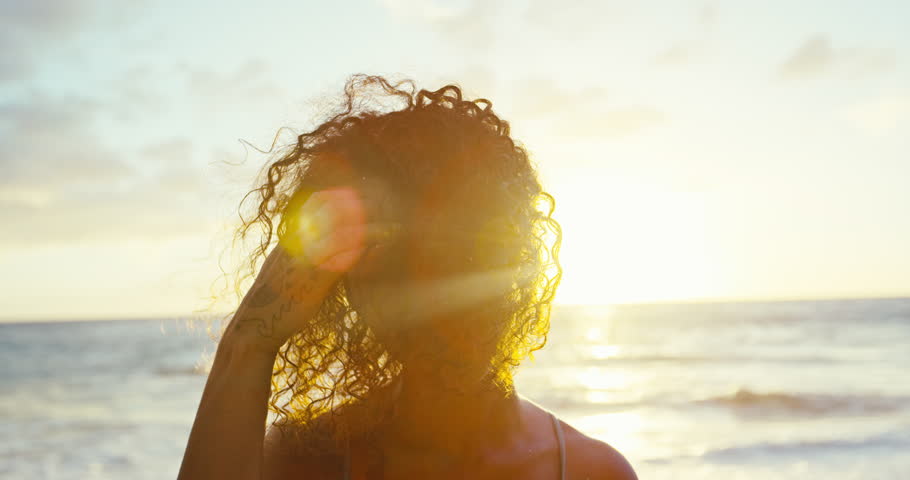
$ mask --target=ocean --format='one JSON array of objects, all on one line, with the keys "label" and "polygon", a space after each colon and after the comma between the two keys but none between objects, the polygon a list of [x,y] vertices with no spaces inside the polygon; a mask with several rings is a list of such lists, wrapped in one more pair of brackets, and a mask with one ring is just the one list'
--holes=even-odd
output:
[{"label": "ocean", "polygon": [[[555,308],[549,344],[524,365],[515,379],[520,393],[554,412],[586,434],[607,441],[627,456],[642,479],[910,479],[910,299],[847,300],[641,305]],[[203,330],[188,330],[183,320],[153,320],[0,324],[0,479],[175,479],[205,380],[200,358],[213,347]]]}]

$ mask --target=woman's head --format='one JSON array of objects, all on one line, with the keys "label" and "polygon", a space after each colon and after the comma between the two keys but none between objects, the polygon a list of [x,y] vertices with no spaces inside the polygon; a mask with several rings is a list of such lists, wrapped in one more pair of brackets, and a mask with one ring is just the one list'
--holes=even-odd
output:
[{"label": "woman's head", "polygon": [[[265,234],[253,258],[263,255],[275,238],[294,234],[294,206],[310,192],[332,188],[349,190],[361,203],[366,223],[395,226],[383,240],[366,245],[365,253],[334,289],[307,330],[292,338],[280,352],[271,407],[285,417],[297,416],[303,421],[388,383],[405,369],[444,368],[448,384],[463,390],[484,379],[511,390],[511,370],[529,353],[543,346],[549,326],[549,309],[560,275],[557,255],[561,231],[552,214],[553,199],[542,190],[526,151],[509,137],[509,124],[493,113],[489,100],[465,100],[459,87],[450,85],[435,91],[416,90],[412,82],[392,84],[380,77],[353,76],[347,84],[341,111],[312,131],[298,136],[295,143],[277,152],[277,157],[264,171],[264,183],[252,192],[257,202],[256,215],[237,232],[243,238],[253,225],[263,226]],[[397,108],[381,107],[387,99],[399,103]]]}]

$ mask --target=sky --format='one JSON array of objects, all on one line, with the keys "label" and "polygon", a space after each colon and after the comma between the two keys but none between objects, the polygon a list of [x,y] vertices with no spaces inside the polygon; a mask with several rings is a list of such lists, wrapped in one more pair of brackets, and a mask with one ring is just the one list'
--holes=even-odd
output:
[{"label": "sky", "polygon": [[237,218],[237,205],[267,158],[240,141],[266,149],[280,127],[311,127],[354,72],[413,78],[422,89],[458,82],[470,96],[489,98],[533,157],[545,188],[557,198],[556,218],[562,223],[564,279],[557,302],[593,304],[662,301],[853,297],[910,295],[910,36],[906,31],[910,3],[899,1],[642,1],[584,0],[569,2],[367,0],[346,2],[0,1],[0,318],[19,320],[179,316],[207,308],[231,259],[223,255]]}]

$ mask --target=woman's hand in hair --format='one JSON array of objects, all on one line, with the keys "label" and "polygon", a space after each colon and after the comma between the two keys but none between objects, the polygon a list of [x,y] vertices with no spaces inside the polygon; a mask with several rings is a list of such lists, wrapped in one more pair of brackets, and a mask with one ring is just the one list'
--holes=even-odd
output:
[{"label": "woman's hand in hair", "polygon": [[225,338],[273,355],[293,335],[306,327],[308,321],[316,314],[324,299],[344,273],[353,267],[367,248],[389,237],[397,229],[395,224],[369,223],[361,194],[350,188],[338,188],[312,193],[301,203],[291,202],[284,220],[287,226],[279,242],[270,252],[252,286],[246,294],[225,333]]}]

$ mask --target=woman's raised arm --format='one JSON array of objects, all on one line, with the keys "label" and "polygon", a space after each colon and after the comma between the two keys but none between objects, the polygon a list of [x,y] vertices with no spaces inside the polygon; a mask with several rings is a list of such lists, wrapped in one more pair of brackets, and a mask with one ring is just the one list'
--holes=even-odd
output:
[{"label": "woman's raised arm", "polygon": [[[263,446],[273,365],[278,351],[288,338],[301,329],[319,308],[323,299],[344,271],[352,266],[363,250],[365,226],[361,217],[353,223],[344,215],[346,195],[328,191],[313,194],[298,214],[305,216],[322,216],[320,233],[309,240],[307,261],[294,258],[279,244],[269,255],[255,281],[234,315],[219,344],[190,435],[178,478],[182,480],[223,480],[230,479],[259,480],[262,472]],[[326,210],[335,211],[331,216],[322,215]]]}]

